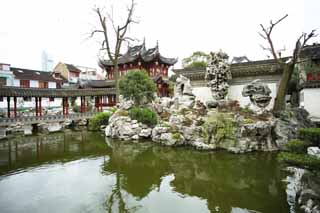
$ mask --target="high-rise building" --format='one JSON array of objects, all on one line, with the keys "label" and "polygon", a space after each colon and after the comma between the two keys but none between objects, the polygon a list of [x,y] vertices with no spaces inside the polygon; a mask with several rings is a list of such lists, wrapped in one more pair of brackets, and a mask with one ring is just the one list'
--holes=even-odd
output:
[{"label": "high-rise building", "polygon": [[53,57],[50,55],[45,51],[43,51],[42,54],[42,69],[43,71],[52,72],[53,70],[53,66],[54,60],[53,62]]}]

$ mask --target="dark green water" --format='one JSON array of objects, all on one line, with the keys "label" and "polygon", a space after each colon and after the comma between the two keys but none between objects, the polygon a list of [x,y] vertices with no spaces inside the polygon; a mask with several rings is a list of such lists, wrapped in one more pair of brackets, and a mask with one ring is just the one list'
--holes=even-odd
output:
[{"label": "dark green water", "polygon": [[98,133],[76,132],[71,132],[37,137],[25,137],[0,142],[0,213],[19,212],[34,213],[55,212],[64,213],[99,212],[170,212],[174,213],[183,212],[230,212],[234,213],[253,212],[289,212],[289,207],[286,201],[285,185],[282,181],[283,176],[277,163],[275,154],[265,153],[256,153],[244,155],[235,155],[224,152],[201,152],[186,148],[174,148],[157,146],[151,143],[145,143],[135,144],[112,141],[106,142],[104,137]]}]

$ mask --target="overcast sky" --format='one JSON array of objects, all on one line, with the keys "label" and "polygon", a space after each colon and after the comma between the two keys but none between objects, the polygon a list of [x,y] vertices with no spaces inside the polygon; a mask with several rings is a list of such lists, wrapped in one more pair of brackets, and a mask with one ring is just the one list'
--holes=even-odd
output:
[{"label": "overcast sky", "polygon": [[[286,46],[287,51],[292,50],[295,41],[301,32],[306,32],[316,28],[320,28],[320,0],[244,0],[240,1],[232,0],[190,0],[186,1],[178,0],[136,0],[137,4],[135,14],[140,22],[131,26],[129,34],[141,40],[145,37],[147,47],[153,47],[159,40],[160,52],[167,57],[179,57],[179,62],[174,66],[178,69],[181,65],[181,59],[198,50],[209,52],[221,49],[227,52],[231,57],[245,55],[252,60],[267,58],[267,52],[263,51],[259,45],[265,42],[257,33],[260,29],[259,23],[268,25],[270,19],[277,20],[286,14],[290,15],[275,29],[273,36],[276,48],[281,49]],[[95,5],[103,7],[107,10],[114,4],[113,14],[120,22],[125,13],[125,6],[129,4],[129,0],[45,0],[2,0],[0,16],[0,62],[9,63],[13,66],[34,69],[41,69],[41,56],[43,49],[52,55],[55,63],[61,61],[84,66],[97,67],[97,57],[99,50],[99,37],[88,39],[89,34],[97,25],[97,18],[92,9]],[[312,42],[320,40],[319,37]]]}]

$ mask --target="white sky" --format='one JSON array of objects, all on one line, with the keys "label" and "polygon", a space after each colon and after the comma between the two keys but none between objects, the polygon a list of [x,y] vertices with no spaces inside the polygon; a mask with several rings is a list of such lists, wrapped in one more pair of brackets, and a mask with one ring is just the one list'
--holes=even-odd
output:
[{"label": "white sky", "polygon": [[[179,57],[179,62],[174,66],[178,69],[181,65],[181,59],[188,56],[193,52],[199,50],[207,52],[222,50],[226,51],[230,57],[245,55],[252,60],[266,58],[267,52],[263,51],[259,45],[265,42],[257,33],[260,29],[259,23],[268,24],[270,19],[277,20],[287,13],[290,15],[276,27],[273,35],[276,47],[280,49],[285,46],[288,51],[292,49],[296,39],[303,31],[309,32],[311,29],[320,28],[320,0],[244,0],[240,1],[234,0],[153,0],[137,0],[136,14],[141,23],[132,25],[129,34],[141,40],[146,37],[147,47],[153,47],[159,40],[160,52],[167,57]],[[34,69],[41,69],[41,54],[44,49],[54,58],[55,63],[61,61],[84,66],[97,67],[97,54],[100,46],[98,36],[94,39],[88,39],[89,34],[97,23],[97,18],[92,9],[96,5],[104,5],[106,9],[110,9],[112,2],[114,2],[114,17],[123,17],[125,10],[124,6],[129,4],[129,0],[24,0],[1,0],[0,25],[0,62],[9,63],[13,66]],[[319,37],[313,41],[320,41]]]}]

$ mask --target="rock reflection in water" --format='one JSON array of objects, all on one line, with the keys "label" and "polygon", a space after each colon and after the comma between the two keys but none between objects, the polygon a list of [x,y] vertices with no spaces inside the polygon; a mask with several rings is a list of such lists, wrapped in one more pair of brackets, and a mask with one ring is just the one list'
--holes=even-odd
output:
[{"label": "rock reflection in water", "polygon": [[224,152],[201,152],[186,148],[161,147],[149,142],[136,144],[128,142],[106,141],[100,133],[76,132],[61,133],[38,137],[26,137],[0,142],[0,212],[168,212],[288,212],[289,208],[286,202],[285,187],[281,181],[282,178],[274,154],[266,153],[260,153],[241,155],[235,155]]},{"label": "rock reflection in water", "polygon": [[207,202],[207,206],[210,211],[232,212],[232,207],[247,209],[248,212],[287,212],[288,208],[283,184],[281,182],[281,175],[274,154],[266,153],[260,153],[244,155],[234,155],[223,152],[198,152],[188,149],[173,149],[169,147],[159,147],[148,143],[144,144],[136,144],[112,142],[112,153],[104,168],[105,173],[114,173],[120,176],[120,185],[123,190],[137,198],[140,202],[147,206],[148,198],[153,191],[161,191],[161,184],[169,176],[174,177],[170,183],[171,190],[183,197],[196,197]]}]

